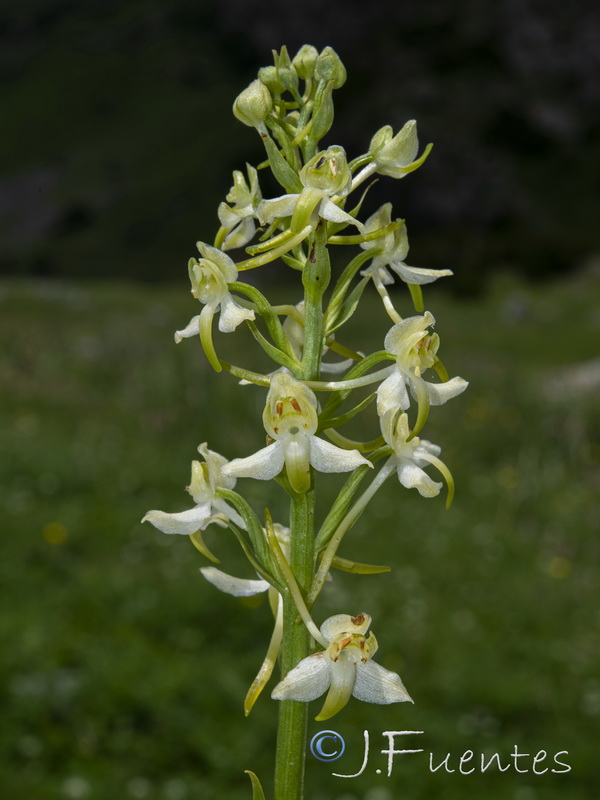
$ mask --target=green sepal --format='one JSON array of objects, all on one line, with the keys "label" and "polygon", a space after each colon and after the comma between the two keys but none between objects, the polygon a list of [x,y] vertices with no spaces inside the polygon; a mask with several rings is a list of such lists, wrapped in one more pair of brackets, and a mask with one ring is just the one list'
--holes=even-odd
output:
[{"label": "green sepal", "polygon": [[364,250],[352,259],[343,271],[334,288],[332,294],[328,307],[325,313],[324,326],[326,334],[329,334],[331,327],[336,321],[344,301],[345,296],[353,279],[362,266],[376,255],[372,250]]},{"label": "green sepal", "polygon": [[[355,494],[364,476],[371,469],[366,465],[360,465],[350,476],[346,481],[320,528],[315,540],[315,547],[317,551],[322,550],[327,544],[348,510]],[[392,451],[390,447],[386,445],[370,455],[369,460],[374,464],[382,458],[391,455]]]},{"label": "green sepal", "polygon": [[249,320],[248,326],[253,336],[262,348],[272,360],[288,369],[293,373],[297,372],[300,366],[298,361],[270,343],[261,333],[258,329],[255,323]]},{"label": "green sepal", "polygon": [[201,530],[198,530],[189,536],[190,539],[195,548],[204,556],[215,563],[220,563],[220,561],[208,548],[203,538]]},{"label": "green sepal", "polygon": [[416,284],[410,284],[409,282],[408,286],[411,296],[415,310],[421,314],[424,310],[424,302],[422,290],[420,285]]},{"label": "green sepal", "polygon": [[274,311],[272,306],[263,294],[256,288],[244,283],[236,281],[228,284],[228,288],[244,294],[254,303],[259,315],[263,318],[271,336],[277,347],[288,355],[293,358],[294,354],[290,344],[284,332],[283,327],[277,315]]},{"label": "green sepal", "polygon": [[[357,245],[381,238],[393,232],[404,224],[405,220],[397,220],[377,230],[371,232],[365,235],[360,234],[343,236],[329,236],[328,244],[341,245],[347,245],[345,244]],[[415,284],[409,284],[410,289],[414,288]],[[373,251],[371,255],[373,258]]]},{"label": "green sepal", "polygon": [[437,356],[434,362],[433,368],[442,382],[447,382],[449,379],[449,375],[445,367],[441,361]]},{"label": "green sepal", "polygon": [[339,427],[345,424],[366,408],[375,398],[377,393],[373,392],[354,407],[345,413],[336,417],[324,417],[322,414],[319,420],[318,432],[323,430],[326,428],[334,428]]},{"label": "green sepal", "polygon": [[266,149],[269,160],[269,166],[274,176],[287,193],[297,193],[301,192],[303,187],[297,174],[288,163],[280,152],[276,144],[268,133],[262,133],[261,138]]},{"label": "green sepal", "polygon": [[[266,570],[270,576],[277,572],[277,568],[269,548],[266,543],[262,526],[257,516],[245,499],[235,491],[223,488],[218,488],[215,495],[227,501],[233,505],[244,520],[253,549],[262,567],[262,571]],[[265,580],[272,580],[265,577]]]},{"label": "green sepal", "polygon": [[220,359],[220,366],[235,377],[241,380],[245,380],[256,385],[265,386],[270,386],[270,379],[268,376],[245,369],[229,363]]},{"label": "green sepal", "polygon": [[259,780],[255,773],[249,770],[245,770],[245,772],[250,778],[252,784],[253,798],[252,800],[265,800],[265,795]]},{"label": "green sepal", "polygon": [[391,567],[384,565],[372,565],[359,562],[355,562],[338,556],[336,555],[332,561],[332,567],[349,573],[358,574],[378,574],[391,571]]}]

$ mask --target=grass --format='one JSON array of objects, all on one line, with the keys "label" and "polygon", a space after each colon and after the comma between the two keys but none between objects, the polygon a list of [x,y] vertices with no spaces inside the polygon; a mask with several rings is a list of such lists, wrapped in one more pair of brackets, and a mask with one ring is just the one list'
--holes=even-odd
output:
[{"label": "grass", "polygon": [[[172,333],[197,312],[186,289],[116,284],[6,283],[0,286],[1,461],[3,550],[0,573],[6,601],[0,621],[2,700],[0,787],[13,800],[146,798],[152,800],[248,798],[251,790],[243,769],[253,769],[270,788],[276,707],[265,695],[245,721],[241,702],[263,656],[272,624],[263,598],[240,600],[220,594],[197,574],[203,559],[184,539],[165,536],[138,522],[147,510],[188,508],[189,465],[201,440],[230,457],[251,453],[265,440],[260,421],[265,392],[209,371],[196,342],[172,343]],[[394,567],[386,576],[335,575],[314,611],[318,622],[331,613],[369,611],[380,645],[377,661],[400,672],[416,705],[376,707],[354,701],[328,724],[310,722],[310,734],[332,727],[346,739],[346,755],[329,765],[308,757],[307,798],[349,800],[485,798],[491,800],[587,800],[600,791],[596,752],[600,715],[598,587],[600,583],[600,478],[597,389],[576,389],[571,365],[597,358],[600,280],[589,277],[532,288],[499,278],[485,298],[464,302],[433,291],[426,294],[442,340],[441,354],[449,371],[471,380],[468,393],[433,412],[423,435],[440,444],[458,485],[454,507],[445,513],[442,498],[427,501],[390,480],[343,545],[342,555]],[[366,298],[366,324],[347,335],[350,346],[378,348],[387,326],[375,296]],[[515,745],[528,756],[506,770],[460,775],[457,762],[467,749],[511,763]],[[230,536],[219,529],[206,535],[228,572],[251,576]],[[397,757],[391,778],[385,775],[386,730],[425,731],[395,746],[423,748],[424,753]],[[259,512],[267,502],[280,520],[286,504],[276,489],[247,480],[238,484]],[[243,334],[217,339],[224,356],[261,368],[252,344]],[[571,772],[533,774],[533,754],[547,750],[546,767],[560,750]],[[365,728],[371,733],[371,755],[365,772],[354,780],[331,777],[359,771]],[[428,753],[437,765],[449,752],[454,773],[428,771]],[[321,494],[321,516],[339,483],[332,478]]]}]

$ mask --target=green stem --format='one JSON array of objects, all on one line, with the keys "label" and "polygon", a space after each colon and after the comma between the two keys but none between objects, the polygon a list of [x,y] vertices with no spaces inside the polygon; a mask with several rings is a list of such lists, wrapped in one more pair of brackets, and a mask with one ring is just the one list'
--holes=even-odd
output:
[{"label": "green stem", "polygon": [[[275,800],[301,800],[303,792],[307,723],[307,703],[287,700],[280,703],[275,772]],[[314,491],[301,495],[292,497],[290,515],[291,541],[290,566],[304,597],[310,588],[314,570]],[[281,647],[281,669],[284,676],[309,654],[311,638],[305,625],[299,620],[296,606],[290,593],[286,591],[283,597],[283,639]]]},{"label": "green stem", "polygon": [[[305,333],[303,356],[299,378],[312,381],[318,377],[320,361],[324,341],[323,326],[322,297],[330,278],[329,258],[326,246],[327,228],[322,223],[316,231],[303,273]],[[307,703],[287,700],[280,703],[275,771],[275,800],[302,800],[303,789],[307,731]],[[291,493],[290,524],[290,567],[302,596],[306,597],[313,582],[315,562],[314,527],[315,493],[313,488],[303,495]],[[283,677],[310,653],[311,636],[299,617],[298,610],[290,591],[283,594],[283,636],[281,648],[281,668]]]}]

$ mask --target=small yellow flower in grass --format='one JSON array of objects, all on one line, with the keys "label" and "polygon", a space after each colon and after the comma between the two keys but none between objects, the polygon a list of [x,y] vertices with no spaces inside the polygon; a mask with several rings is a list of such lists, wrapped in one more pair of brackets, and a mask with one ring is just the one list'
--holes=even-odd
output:
[{"label": "small yellow flower in grass", "polygon": [[234,460],[223,468],[222,475],[229,477],[251,477],[261,480],[270,480],[279,474],[285,466],[290,484],[295,492],[304,493],[310,488],[310,466],[321,472],[347,472],[355,469],[362,464],[373,465],[356,450],[345,450],[323,440],[315,435],[318,426],[317,401],[311,389],[285,372],[275,374],[272,378],[263,417],[264,426],[272,441],[269,445],[248,457]]},{"label": "small yellow flower in grass", "polygon": [[332,616],[322,624],[320,631],[328,645],[327,649],[307,657],[288,673],[272,692],[273,699],[308,702],[328,692],[325,702],[316,720],[323,721],[338,713],[353,696],[360,700],[376,704],[389,704],[399,702],[412,702],[398,674],[384,668],[372,660],[378,646],[374,634],[365,635],[371,624],[371,618],[368,614],[362,613],[354,617],[344,614]]}]

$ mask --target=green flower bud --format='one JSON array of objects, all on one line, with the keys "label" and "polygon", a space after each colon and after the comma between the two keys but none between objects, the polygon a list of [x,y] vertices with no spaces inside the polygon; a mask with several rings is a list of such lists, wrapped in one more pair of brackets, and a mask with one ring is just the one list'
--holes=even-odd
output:
[{"label": "green flower bud", "polygon": [[313,76],[318,56],[318,51],[313,45],[303,45],[294,58],[292,62],[299,77],[305,80]]},{"label": "green flower bud", "polygon": [[304,165],[300,173],[300,179],[303,185],[308,188],[315,188],[325,192],[328,196],[339,195],[344,196],[349,192],[352,182],[352,175],[348,165],[344,149],[339,146],[331,146],[326,150],[318,153]]},{"label": "green flower bud", "polygon": [[256,79],[238,96],[233,105],[233,112],[235,117],[244,124],[248,126],[260,129],[264,129],[264,121],[270,113],[272,106],[272,99],[268,88],[260,80]]},{"label": "green flower bud", "polygon": [[369,148],[369,152],[373,158],[373,162],[377,165],[377,170],[380,174],[398,178],[402,177],[420,166],[427,157],[433,145],[428,145],[423,154],[420,158],[416,158],[419,146],[417,134],[417,124],[415,120],[409,120],[394,137],[392,127],[388,125],[383,127],[373,136]]},{"label": "green flower bud", "polygon": [[335,51],[330,47],[325,47],[317,59],[315,69],[315,79],[326,82],[333,81],[334,88],[339,88],[344,85],[347,75],[346,70],[341,60]]}]

